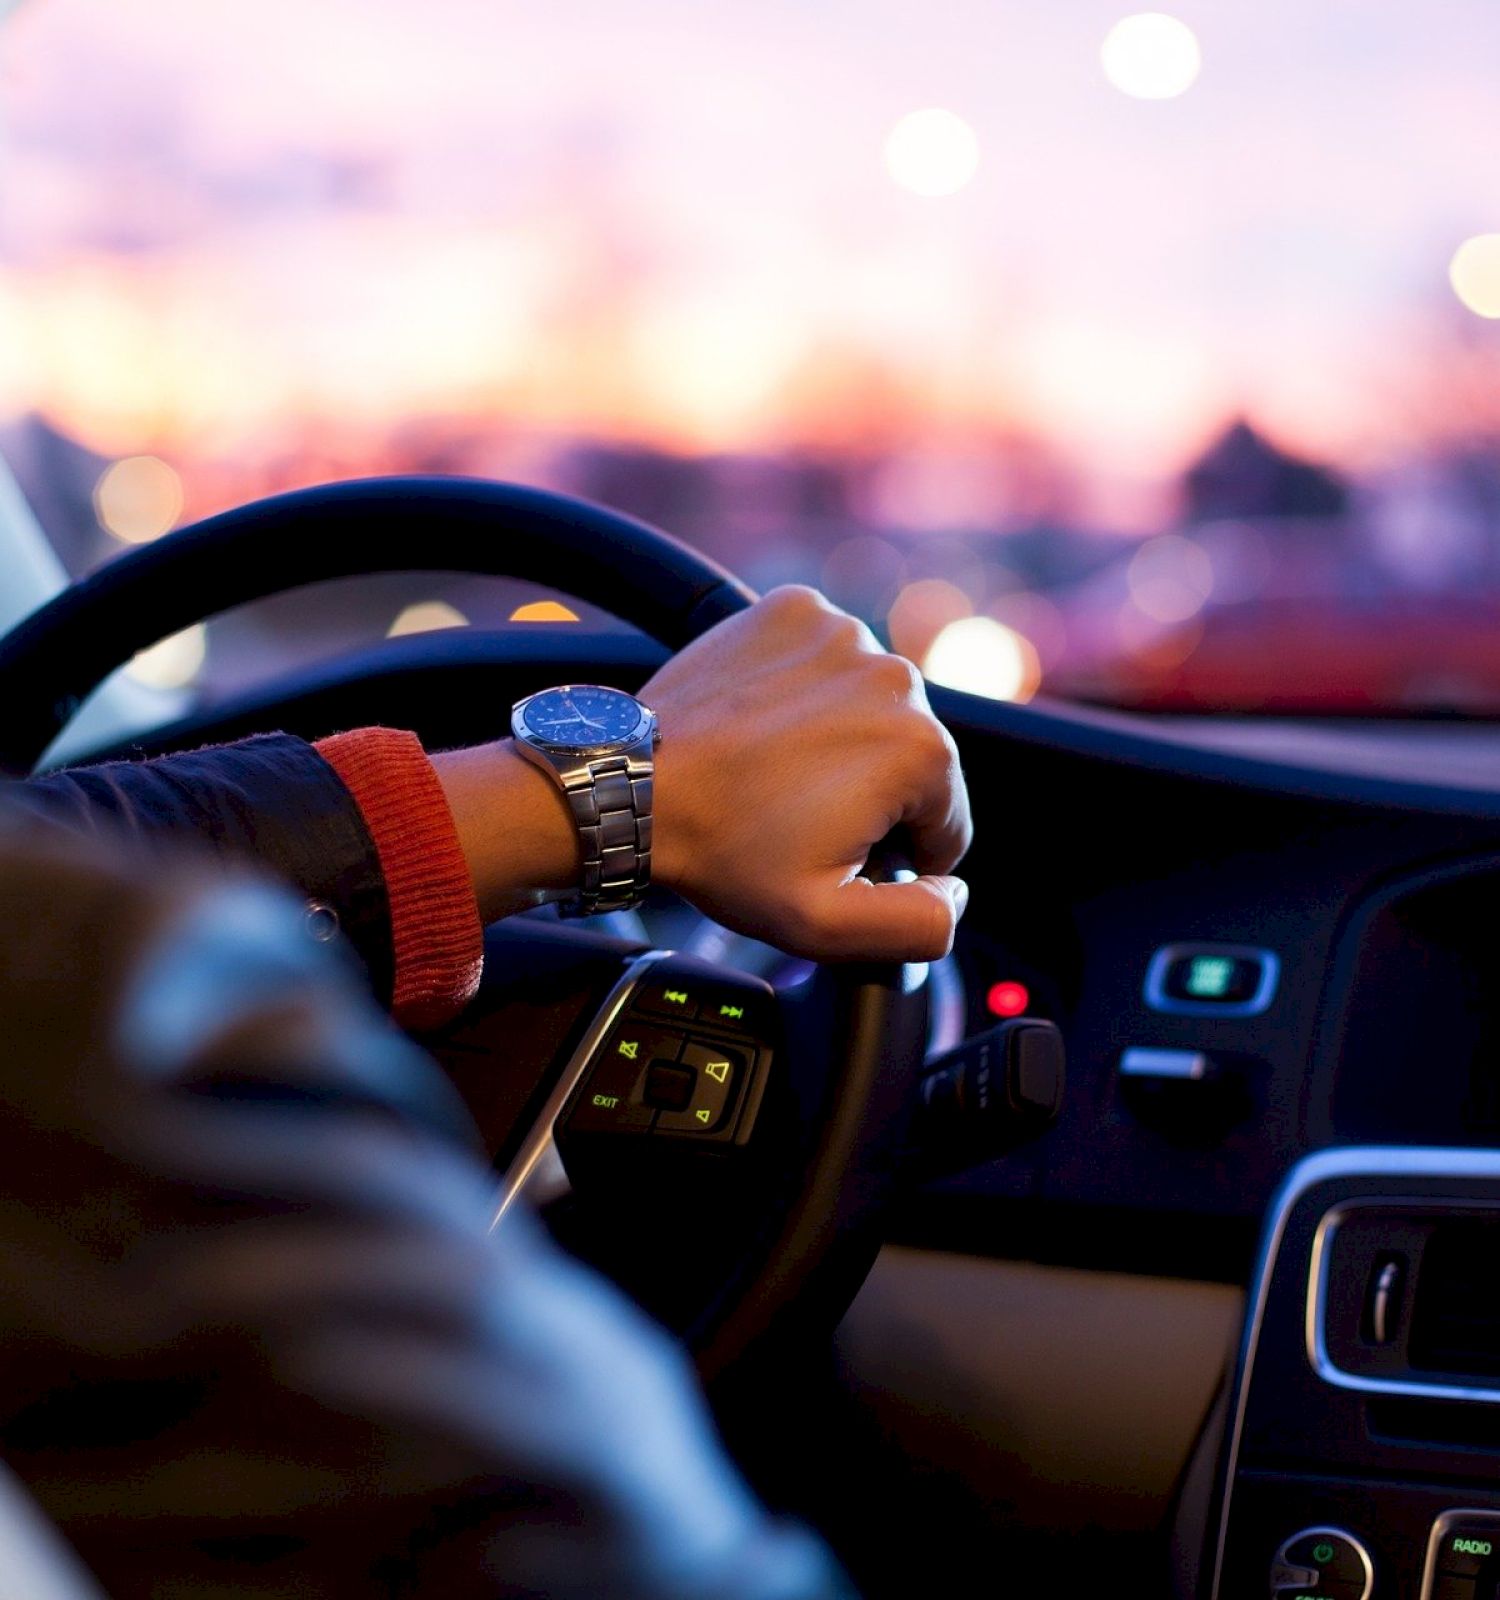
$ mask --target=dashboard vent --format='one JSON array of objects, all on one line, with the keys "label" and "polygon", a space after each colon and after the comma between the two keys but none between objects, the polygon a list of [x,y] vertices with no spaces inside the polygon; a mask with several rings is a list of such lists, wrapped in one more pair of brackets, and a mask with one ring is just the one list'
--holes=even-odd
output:
[{"label": "dashboard vent", "polygon": [[1412,1369],[1459,1376],[1500,1377],[1500,1220],[1450,1220],[1435,1227],[1423,1252],[1415,1291],[1408,1354]]}]

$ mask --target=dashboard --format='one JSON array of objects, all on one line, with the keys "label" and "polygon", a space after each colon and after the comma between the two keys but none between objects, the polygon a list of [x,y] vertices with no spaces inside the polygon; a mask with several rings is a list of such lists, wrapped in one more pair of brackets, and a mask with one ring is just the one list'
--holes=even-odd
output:
[{"label": "dashboard", "polygon": [[[1429,729],[1254,728],[1255,739],[1329,751],[1323,768],[1231,752],[1223,728],[1174,725],[1149,742],[1128,719],[1096,714],[1001,711],[1007,738],[955,723],[980,822],[968,873],[975,888],[959,951],[973,1026],[991,985],[1014,980],[1064,1029],[1069,1059],[1068,1099],[1059,1125],[1034,1149],[945,1181],[911,1205],[902,1227],[909,1242],[953,1241],[1066,1259],[1244,1281],[1267,1202],[1292,1163],[1310,1150],[1347,1141],[1481,1145],[1500,1137],[1500,952],[1494,933],[1500,828],[1493,795],[1449,749],[1437,783]],[[1261,985],[1253,1005],[1229,992],[1189,994],[1197,982]],[[1346,736],[1358,747],[1357,763],[1339,757]],[[1029,1203],[1020,1227],[1014,1202]]]}]

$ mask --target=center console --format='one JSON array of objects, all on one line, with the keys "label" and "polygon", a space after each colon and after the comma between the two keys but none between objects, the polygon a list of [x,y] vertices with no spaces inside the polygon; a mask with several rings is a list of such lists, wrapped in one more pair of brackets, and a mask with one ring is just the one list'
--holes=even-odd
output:
[{"label": "center console", "polygon": [[1461,1149],[1354,1147],[1321,1152],[1296,1166],[1273,1206],[1251,1299],[1234,1395],[1217,1522],[1202,1593],[1216,1600],[1496,1600],[1500,1595],[1500,1153]]}]

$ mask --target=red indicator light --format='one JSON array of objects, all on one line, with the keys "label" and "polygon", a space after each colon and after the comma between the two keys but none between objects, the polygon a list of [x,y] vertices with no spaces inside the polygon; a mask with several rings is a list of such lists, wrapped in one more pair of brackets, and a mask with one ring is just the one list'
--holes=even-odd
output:
[{"label": "red indicator light", "polygon": [[1030,993],[1024,984],[1013,981],[1002,981],[991,986],[987,994],[987,1005],[990,1012],[998,1018],[1012,1018],[1022,1015],[1028,1010],[1031,1000]]}]

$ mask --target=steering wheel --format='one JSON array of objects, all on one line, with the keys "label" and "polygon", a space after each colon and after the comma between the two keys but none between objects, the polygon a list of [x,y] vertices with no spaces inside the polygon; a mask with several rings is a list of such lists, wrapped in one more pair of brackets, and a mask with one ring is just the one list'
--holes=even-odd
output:
[{"label": "steering wheel", "polygon": [[[539,919],[518,918],[488,931],[485,981],[471,1009],[433,1046],[470,1102],[502,1176],[496,1226],[518,1194],[528,1193],[568,1245],[601,1266],[687,1339],[709,1380],[838,1320],[868,1269],[907,1141],[927,1030],[923,969],[859,966],[823,968],[794,994],[779,994],[759,979]],[[0,641],[1,764],[26,773],[107,674],[159,639],[231,606],[334,577],[417,570],[529,579],[597,604],[674,651],[754,600],[748,588],[708,559],[640,521],[560,494],[478,480],[410,477],[340,483],[252,502],[126,553],[63,592]],[[696,1071],[692,1099],[669,1111],[662,1084],[684,1093],[684,1067],[648,1083],[654,1060],[667,1051]],[[473,738],[491,737],[501,717],[488,706]]]}]

